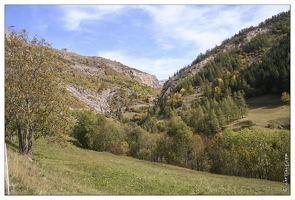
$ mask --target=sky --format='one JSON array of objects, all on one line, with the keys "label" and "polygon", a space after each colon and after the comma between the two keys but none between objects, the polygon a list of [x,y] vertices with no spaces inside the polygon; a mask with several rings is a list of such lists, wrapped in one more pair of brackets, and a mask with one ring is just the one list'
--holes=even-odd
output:
[{"label": "sky", "polygon": [[255,26],[276,14],[290,10],[290,4],[275,4],[270,5],[262,4],[246,4],[242,5],[226,4],[201,4],[176,4],[172,5],[162,4],[136,4],[94,5],[88,4],[84,5],[56,4],[39,5],[33,4],[11,5],[7,3],[4,7],[4,25],[5,29],[12,25],[18,30],[26,29],[31,37],[36,36],[44,39],[57,49],[67,48],[68,50],[84,56],[99,56],[120,62],[130,67],[155,75],[160,80],[166,79],[179,69],[188,65],[201,53],[213,48],[243,29],[251,26]]},{"label": "sky", "polygon": [[[190,64],[199,54],[220,44],[224,40],[231,37],[240,30],[251,26],[255,26],[278,13],[290,10],[290,5],[295,1],[287,0],[237,0],[202,0],[194,1],[203,5],[193,5],[191,0],[140,0],[119,0],[108,0],[107,3],[112,5],[91,5],[94,1],[84,0],[80,2],[88,5],[69,5],[78,2],[66,0],[60,1],[55,0],[47,1],[42,1],[43,5],[38,5],[41,1],[26,0],[26,5],[20,0],[3,0],[3,5],[0,9],[1,17],[1,24],[4,29],[13,24],[18,30],[26,29],[30,35],[44,38],[56,49],[66,48],[81,55],[90,56],[100,56],[118,61],[131,67],[156,75],[159,80],[166,79],[179,69]],[[1,89],[0,91],[1,113],[4,113],[4,76],[0,76]],[[4,114],[0,118],[0,126],[4,128]],[[4,40],[0,40],[0,44],[2,48],[2,55],[4,55]],[[105,4],[106,0],[95,0],[99,4]],[[4,137],[1,137],[0,146],[4,144]],[[291,123],[295,123],[294,118],[291,117]],[[4,56],[0,56],[3,64]],[[2,31],[2,38],[4,38],[4,31]],[[291,98],[291,104],[295,101]],[[144,4],[139,6],[138,2]],[[4,165],[0,169],[4,170]],[[291,19],[292,24],[295,21]],[[219,196],[216,198],[224,198]]]}]

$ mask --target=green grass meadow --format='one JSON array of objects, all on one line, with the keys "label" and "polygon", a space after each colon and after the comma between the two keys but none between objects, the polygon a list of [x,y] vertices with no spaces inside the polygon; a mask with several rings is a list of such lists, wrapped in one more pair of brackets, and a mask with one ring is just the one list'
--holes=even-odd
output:
[{"label": "green grass meadow", "polygon": [[[123,156],[117,156],[109,153],[92,151],[79,148],[69,142],[66,147],[47,143],[42,139],[34,141],[33,158],[33,162],[29,161],[25,155],[18,155],[16,144],[7,141],[10,184],[10,193],[13,195],[25,195],[29,194],[34,195],[290,195],[290,186],[280,182],[219,175],[201,172],[165,164],[149,162]],[[282,180],[284,173],[282,172]]]}]

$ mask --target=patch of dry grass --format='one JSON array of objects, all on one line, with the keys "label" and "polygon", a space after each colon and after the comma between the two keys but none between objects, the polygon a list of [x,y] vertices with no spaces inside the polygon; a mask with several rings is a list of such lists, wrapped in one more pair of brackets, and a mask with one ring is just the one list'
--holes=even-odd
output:
[{"label": "patch of dry grass", "polygon": [[274,129],[278,129],[278,125],[285,126],[283,127],[288,127],[290,124],[290,105],[286,105],[282,103],[279,96],[273,95],[264,95],[264,96],[253,98],[247,101],[248,106],[249,108],[249,112],[247,116],[242,119],[238,120],[233,123],[229,125],[229,128],[236,128],[240,127],[239,124],[244,121],[251,120],[253,123],[255,127],[262,127],[264,128],[270,126],[268,125],[272,125]]}]

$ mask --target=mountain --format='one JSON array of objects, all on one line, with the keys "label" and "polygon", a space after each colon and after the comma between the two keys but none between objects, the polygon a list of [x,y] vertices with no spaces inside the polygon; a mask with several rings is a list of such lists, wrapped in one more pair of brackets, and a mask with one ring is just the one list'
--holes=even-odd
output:
[{"label": "mountain", "polygon": [[162,87],[164,84],[167,80],[168,79],[166,79],[162,79],[164,80],[159,80],[159,83]]},{"label": "mountain", "polygon": [[93,73],[99,72],[96,74],[106,73],[106,69],[103,69],[103,67],[108,67],[117,72],[122,74],[123,75],[132,79],[137,80],[149,86],[154,88],[158,88],[160,87],[159,82],[156,77],[155,75],[152,75],[133,68],[131,68],[119,62],[104,58],[100,57],[92,56],[82,56],[68,50],[68,49],[64,48],[63,49],[59,51],[63,58],[72,62],[74,62],[74,68],[78,68],[83,71],[90,71]]},{"label": "mountain", "polygon": [[[181,69],[165,83],[159,97],[159,109],[157,113],[158,117],[169,119],[174,116],[178,116],[196,133],[209,136],[219,133],[237,120],[244,120],[249,111],[247,102],[250,98],[257,97],[264,95],[275,95],[279,99],[282,94],[289,95],[290,91],[290,12],[284,12],[266,20],[255,27],[245,28],[230,38],[223,41],[221,45],[198,55],[196,59],[188,66]],[[281,124],[273,118],[268,121],[277,125],[275,126],[270,124],[266,127],[289,127],[290,123],[287,119]],[[250,118],[248,124],[254,124]]]},{"label": "mountain", "polygon": [[[245,28],[230,38],[223,41],[221,45],[198,55],[189,66],[182,68],[164,84],[162,91],[155,77],[128,67],[118,62],[99,57],[78,55],[65,49],[55,50],[59,56],[55,56],[43,65],[30,63],[35,60],[26,54],[31,51],[38,58],[44,58],[38,49],[13,39],[20,47],[13,45],[7,40],[6,52],[6,86],[5,135],[12,140],[17,135],[21,142],[24,138],[23,147],[19,142],[19,152],[23,153],[27,143],[32,156],[32,135],[37,138],[41,136],[53,136],[51,140],[55,142],[59,141],[67,143],[72,142],[80,148],[85,148],[96,151],[110,152],[117,155],[125,155],[139,159],[184,167],[200,171],[233,176],[241,176],[282,182],[282,171],[289,172],[290,138],[290,77],[290,11],[276,15],[260,23],[257,27]],[[100,188],[111,185],[106,175],[96,180]],[[45,80],[48,85],[53,82],[56,90],[61,89],[60,84],[65,85],[66,90],[57,91],[57,97],[44,82]],[[52,65],[63,66],[52,68],[59,76],[51,80],[47,73]],[[102,173],[104,168],[98,169],[96,164],[89,173],[95,176]],[[73,170],[86,171],[88,166],[72,164]],[[67,108],[68,105],[72,110],[91,110],[82,112],[67,112],[67,109],[52,111],[56,108]],[[288,185],[290,177],[287,172],[284,176],[284,182]],[[71,149],[65,158],[76,155]],[[66,182],[75,182],[76,177],[69,177]],[[35,66],[43,67],[38,76]],[[41,154],[38,152],[35,159],[39,162]],[[134,180],[130,180],[131,188],[135,188]],[[22,72],[22,63],[29,73]],[[60,99],[66,99],[66,104],[57,102]],[[132,177],[129,172],[121,180],[125,181],[126,177]],[[53,55],[51,49],[45,58]],[[118,170],[113,168],[109,171],[113,174]],[[123,166],[131,166],[129,162],[124,162]],[[66,162],[62,167],[64,169],[70,163]],[[52,151],[42,146],[41,150]],[[158,181],[152,180],[152,187]],[[141,182],[147,176],[139,178]],[[43,154],[42,159],[49,158]],[[34,100],[40,100],[35,103],[30,102]],[[43,94],[44,89],[49,94]],[[70,114],[65,115],[63,110]],[[33,124],[36,128],[33,133]],[[36,85],[38,90],[32,88]],[[121,172],[116,175],[122,176]]]},{"label": "mountain", "polygon": [[[51,49],[59,55],[59,60],[66,64],[67,68],[64,69],[65,73],[63,82],[66,86],[67,94],[66,92],[65,97],[71,110],[91,110],[97,113],[111,113],[120,109],[123,111],[127,108],[134,106],[138,108],[145,106],[151,106],[154,99],[155,100],[162,86],[155,75],[148,74],[137,69],[129,67],[119,62],[105,58],[94,56],[81,56],[64,48],[60,50],[55,49]],[[10,32],[5,29],[5,37],[9,39]]]},{"label": "mountain", "polygon": [[57,51],[63,61],[68,64],[69,67],[66,72],[65,83],[66,81],[66,88],[69,93],[67,96],[71,109],[75,110],[88,109],[92,110],[97,113],[102,113],[109,112],[147,102],[152,101],[156,98],[160,86],[159,82],[155,76],[127,66],[119,62],[100,57],[92,56],[81,56],[64,48]]},{"label": "mountain", "polygon": [[[223,41],[221,45],[206,51],[206,53],[200,53],[196,59],[190,65],[179,70],[177,74],[165,82],[159,98],[161,102],[172,92],[176,92],[180,90],[185,81],[191,82],[191,85],[195,88],[202,85],[196,80],[192,80],[198,78],[197,74],[201,74],[205,73],[207,77],[202,77],[203,81],[208,80],[211,84],[214,79],[220,78],[227,73],[232,77],[234,74],[236,78],[240,75],[247,75],[246,71],[253,71],[255,67],[251,67],[260,63],[267,59],[264,57],[270,57],[271,52],[277,47],[279,48],[281,41],[286,40],[285,43],[289,42],[288,38],[290,33],[290,12],[285,12],[277,15],[260,23],[258,26],[246,28],[241,31],[230,38]],[[248,77],[248,83],[251,88],[256,88],[263,87],[264,83],[259,86],[252,84]],[[219,66],[214,66],[216,69],[210,67],[211,64],[216,64]],[[213,71],[218,68],[219,68],[219,73]],[[290,49],[286,48],[286,53],[290,52]],[[222,60],[222,57],[226,57],[227,60]],[[277,65],[277,72],[280,73]],[[281,60],[281,57],[276,59]],[[270,94],[270,91],[265,92]],[[269,70],[268,68],[263,71]],[[286,87],[285,89],[289,91]]]}]

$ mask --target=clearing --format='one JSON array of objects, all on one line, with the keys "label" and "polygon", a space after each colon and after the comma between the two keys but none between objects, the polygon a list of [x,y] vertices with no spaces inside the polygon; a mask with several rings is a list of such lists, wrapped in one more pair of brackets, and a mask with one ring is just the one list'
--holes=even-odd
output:
[{"label": "clearing", "polygon": [[290,129],[290,105],[283,104],[280,98],[280,96],[274,95],[263,95],[263,96],[252,98],[247,100],[247,104],[249,109],[248,115],[242,119],[236,121],[228,126],[228,127],[233,129],[237,129],[241,128],[241,124],[246,121],[252,121],[254,127],[266,127],[274,129],[278,129],[279,125],[285,129],[291,130]]}]

